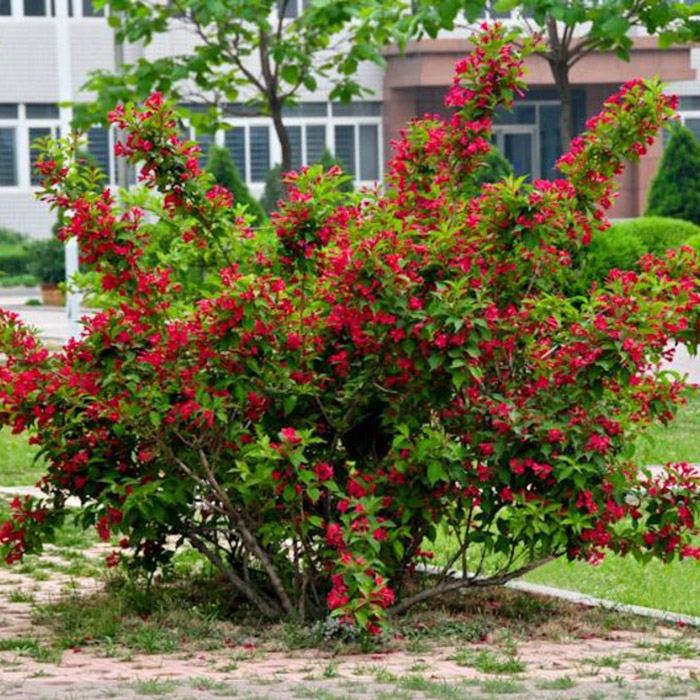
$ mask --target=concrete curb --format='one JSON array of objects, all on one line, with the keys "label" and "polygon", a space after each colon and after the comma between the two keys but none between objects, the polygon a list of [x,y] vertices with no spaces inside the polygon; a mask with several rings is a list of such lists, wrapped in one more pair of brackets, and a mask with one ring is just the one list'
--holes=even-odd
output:
[{"label": "concrete curb", "polygon": [[507,583],[505,587],[522,592],[552,597],[588,607],[599,607],[621,613],[651,618],[670,623],[700,627],[700,617],[629,604],[625,604],[618,602],[600,598],[577,592],[539,584],[530,583],[525,581],[515,580]]},{"label": "concrete curb", "polygon": [[[597,607],[620,613],[640,616],[659,620],[667,623],[700,627],[700,617],[679,613],[603,599],[578,592],[529,582],[521,580],[512,580],[505,584],[506,588],[525,593],[550,597],[589,607]],[[434,574],[442,574],[443,570],[439,567],[428,565],[416,568],[427,573]],[[452,578],[458,579],[463,578],[461,572],[452,570]]]}]

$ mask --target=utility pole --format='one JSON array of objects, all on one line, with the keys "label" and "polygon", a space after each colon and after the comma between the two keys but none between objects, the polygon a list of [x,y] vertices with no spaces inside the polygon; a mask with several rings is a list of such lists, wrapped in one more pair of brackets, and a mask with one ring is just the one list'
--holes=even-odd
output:
[{"label": "utility pole", "polygon": [[[66,137],[71,132],[72,108],[64,105],[72,102],[73,98],[71,66],[69,16],[68,0],[55,0],[55,16],[58,78],[58,92],[60,128],[62,137]],[[73,238],[65,244],[66,292],[66,312],[71,337],[78,335],[80,331],[80,327],[78,323],[81,313],[82,294],[71,287],[71,278],[78,270],[78,245],[77,240]]]}]

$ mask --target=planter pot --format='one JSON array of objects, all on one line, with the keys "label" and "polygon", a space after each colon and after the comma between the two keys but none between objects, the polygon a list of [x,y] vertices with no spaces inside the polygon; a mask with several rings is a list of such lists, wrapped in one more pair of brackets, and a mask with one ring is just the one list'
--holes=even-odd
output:
[{"label": "planter pot", "polygon": [[42,304],[46,306],[61,306],[65,305],[65,296],[56,284],[48,284],[44,283],[40,285],[41,292]]}]

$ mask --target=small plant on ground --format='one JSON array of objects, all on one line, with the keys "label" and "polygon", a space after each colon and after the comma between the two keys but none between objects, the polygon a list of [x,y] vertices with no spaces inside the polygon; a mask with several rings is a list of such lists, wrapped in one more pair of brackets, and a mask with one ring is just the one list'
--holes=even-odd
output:
[{"label": "small plant on ground", "polygon": [[[612,97],[558,163],[561,179],[531,183],[508,177],[469,200],[459,195],[490,149],[491,118],[522,89],[523,52],[498,24],[475,37],[475,49],[459,63],[445,103],[454,111],[450,121],[430,119],[411,122],[397,145],[385,191],[357,195],[338,191],[340,173],[316,167],[287,177],[288,197],[268,227],[251,230],[229,192],[200,171],[195,144],[179,142],[172,108],[156,93],[143,105],[118,108],[109,117],[127,137],[117,152],[139,166],[152,216],[102,190],[86,164],[75,161],[75,138],[51,143],[38,166],[45,178],[41,199],[72,214],[59,235],[80,241],[81,262],[99,285],[102,312],[84,320],[84,334],[60,352],[50,353],[13,313],[0,312],[0,422],[18,432],[31,428],[47,465],[42,498],[17,499],[0,535],[8,563],[40,549],[70,516],[68,496],[87,504],[79,524],[120,545],[108,558],[152,574],[168,569],[176,549],[189,545],[207,559],[233,602],[265,618],[303,622],[331,617],[339,635],[358,638],[382,634],[388,616],[462,588],[501,584],[557,556],[598,562],[609,551],[645,559],[700,558],[693,539],[698,511],[698,477],[683,463],[651,475],[633,462],[634,440],[652,424],[671,421],[686,386],[660,369],[672,340],[697,347],[700,262],[690,249],[644,259],[639,272],[618,272],[580,297],[567,297],[580,251],[609,224],[604,216],[625,161],[643,155],[660,127],[672,118],[674,103],[655,82],[631,81]],[[417,567],[431,560],[441,531],[455,544],[445,563],[430,575],[418,575]],[[137,627],[147,648],[169,643],[167,634]],[[188,272],[193,268],[208,271],[195,282]]]}]

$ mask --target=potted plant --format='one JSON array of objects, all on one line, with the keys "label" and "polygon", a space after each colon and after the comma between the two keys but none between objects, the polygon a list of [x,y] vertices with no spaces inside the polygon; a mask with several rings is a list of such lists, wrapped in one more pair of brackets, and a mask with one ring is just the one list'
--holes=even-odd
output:
[{"label": "potted plant", "polygon": [[65,280],[65,256],[63,244],[55,238],[32,242],[30,249],[30,261],[28,266],[29,272],[39,279],[43,304],[49,306],[62,306],[65,302],[65,295],[58,285]]}]

